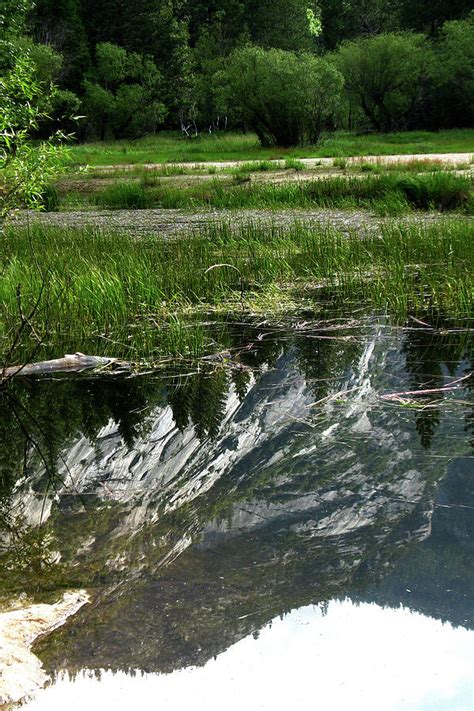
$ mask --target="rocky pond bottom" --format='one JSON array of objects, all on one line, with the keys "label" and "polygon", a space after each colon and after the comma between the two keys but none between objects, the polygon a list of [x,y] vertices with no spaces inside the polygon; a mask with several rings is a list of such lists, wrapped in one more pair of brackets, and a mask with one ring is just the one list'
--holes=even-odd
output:
[{"label": "rocky pond bottom", "polygon": [[[375,317],[306,331],[246,327],[239,362],[202,364],[136,377],[26,378],[10,385],[2,401],[0,624],[6,625],[14,611],[24,620],[48,619],[37,635],[23,627],[40,672],[35,690],[28,680],[21,654],[6,656],[4,640],[0,643],[0,695],[6,702],[5,678],[22,679],[26,710],[115,708],[213,709],[443,709],[468,711],[472,703],[473,626],[474,423],[472,322],[457,327],[409,320],[402,328]],[[65,620],[58,612],[72,605]]]}]

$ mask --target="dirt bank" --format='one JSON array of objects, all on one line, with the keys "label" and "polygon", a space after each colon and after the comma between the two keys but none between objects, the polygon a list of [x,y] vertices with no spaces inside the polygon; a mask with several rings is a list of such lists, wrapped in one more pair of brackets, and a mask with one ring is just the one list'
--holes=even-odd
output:
[{"label": "dirt bank", "polygon": [[[344,158],[301,158],[296,160],[308,169],[313,169],[319,166],[334,166],[334,161],[344,160],[348,166],[364,163],[372,163],[384,165],[404,164],[416,161],[441,163],[447,165],[470,164],[474,159],[474,152],[464,152],[462,153],[445,153],[390,155],[374,156],[359,156]],[[223,169],[236,168],[243,165],[248,165],[258,161],[220,161],[198,162],[151,163],[139,164],[125,164],[94,166],[93,171],[101,171],[134,170],[139,166],[145,169],[161,169],[167,165],[190,170]],[[266,161],[278,167],[285,167],[285,160]]]}]

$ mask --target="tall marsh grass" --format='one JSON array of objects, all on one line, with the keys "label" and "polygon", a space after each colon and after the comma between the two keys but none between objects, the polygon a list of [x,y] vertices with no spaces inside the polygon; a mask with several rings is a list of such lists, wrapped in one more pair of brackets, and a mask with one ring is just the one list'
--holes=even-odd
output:
[{"label": "tall marsh grass", "polygon": [[109,186],[95,195],[95,202],[97,205],[113,209],[143,209],[151,206],[152,202],[150,192],[147,192],[145,185],[132,182],[123,181]]},{"label": "tall marsh grass", "polygon": [[320,207],[325,208],[385,208],[390,215],[390,205],[397,204],[396,214],[400,213],[400,206],[405,209],[438,210],[458,210],[473,211],[472,179],[447,172],[437,172],[418,175],[403,174],[369,175],[363,178],[342,176],[298,182],[270,183],[252,182],[248,171],[237,171],[232,182],[213,180],[190,187],[181,187],[161,185],[147,189],[132,183],[120,183],[98,193],[95,199],[98,204],[111,208],[128,207],[132,197],[136,208],[142,205],[164,208],[185,208],[210,207],[227,209],[242,208],[271,208],[275,209]]},{"label": "tall marsh grass", "polygon": [[[47,331],[52,344],[65,339],[80,351],[91,337],[105,339],[114,344],[115,351],[134,352],[146,357],[155,349],[172,354],[198,353],[209,348],[204,331],[187,327],[189,315],[215,308],[231,311],[268,304],[268,295],[274,294],[292,293],[296,301],[302,291],[341,306],[351,301],[372,305],[404,318],[408,312],[423,313],[432,309],[443,309],[452,315],[471,314],[474,303],[474,251],[472,247],[473,229],[469,221],[458,220],[429,226],[411,225],[383,227],[381,234],[345,234],[332,229],[295,223],[291,229],[250,224],[234,228],[227,224],[216,224],[201,232],[171,240],[153,236],[138,238],[116,232],[104,232],[94,229],[72,230],[35,226],[29,231],[11,228],[4,231],[0,299],[2,306],[1,338],[4,352],[18,323],[17,287],[20,283],[25,314],[38,296],[45,281],[44,294],[35,321],[38,330]],[[209,271],[209,266],[224,265]]]}]

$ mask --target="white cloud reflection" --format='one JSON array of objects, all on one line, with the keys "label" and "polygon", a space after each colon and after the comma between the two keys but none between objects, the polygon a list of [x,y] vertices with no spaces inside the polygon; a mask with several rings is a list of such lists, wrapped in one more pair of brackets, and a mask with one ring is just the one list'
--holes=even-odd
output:
[{"label": "white cloud reflection", "polygon": [[349,711],[469,711],[473,710],[474,633],[401,608],[394,610],[371,604],[356,605],[347,600],[342,602],[331,602],[325,617],[317,607],[305,607],[291,613],[282,620],[278,618],[260,632],[259,638],[247,637],[201,668],[190,668],[167,675],[149,674],[132,676],[122,673],[104,672],[100,681],[84,673],[71,682],[66,675],[24,707],[28,711],[109,711],[246,711]]}]

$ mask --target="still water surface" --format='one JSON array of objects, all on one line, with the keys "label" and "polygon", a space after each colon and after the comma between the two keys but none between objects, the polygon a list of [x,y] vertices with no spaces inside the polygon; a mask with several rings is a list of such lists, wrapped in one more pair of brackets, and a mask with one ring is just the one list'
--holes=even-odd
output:
[{"label": "still water surface", "polygon": [[4,532],[1,591],[3,599],[25,592],[35,599],[52,600],[65,588],[87,588],[93,600],[65,625],[39,642],[34,649],[55,681],[25,706],[29,709],[142,708],[183,709],[472,709],[473,619],[474,404],[472,370],[473,338],[467,329],[425,328],[412,322],[399,329],[382,319],[368,318],[357,323],[335,320],[324,328],[303,324],[298,330],[236,329],[236,346],[248,346],[233,363],[124,380],[45,380],[17,383],[4,410],[1,507]]}]

